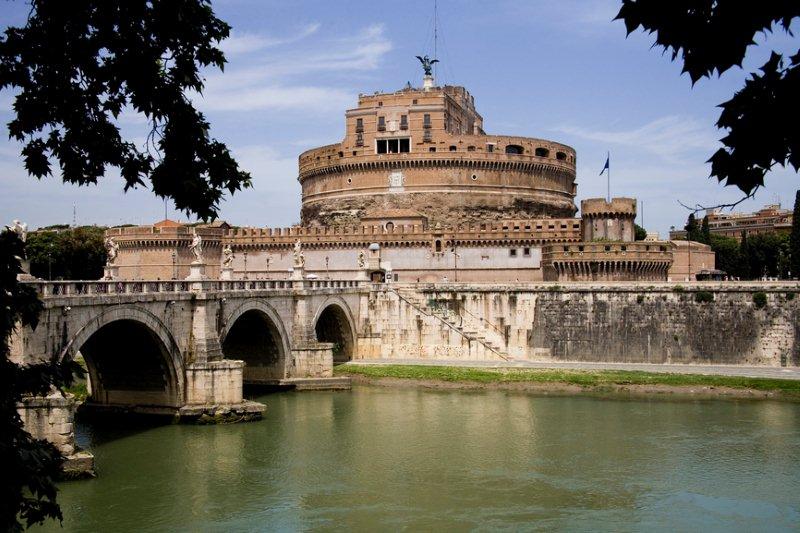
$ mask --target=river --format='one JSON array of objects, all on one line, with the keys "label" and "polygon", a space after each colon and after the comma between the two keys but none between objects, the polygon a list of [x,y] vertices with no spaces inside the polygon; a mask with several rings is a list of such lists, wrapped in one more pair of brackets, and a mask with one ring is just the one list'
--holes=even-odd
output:
[{"label": "river", "polygon": [[462,529],[654,531],[659,530],[797,530],[800,526],[800,405],[770,401],[634,399],[584,396],[556,397],[497,391],[476,392],[359,386],[348,392],[278,393],[257,398],[269,406],[263,422],[223,426],[172,425],[121,429],[78,424],[79,441],[95,454],[99,478],[61,484],[60,500],[65,516],[63,530],[54,523],[39,530],[80,531],[196,531]]}]

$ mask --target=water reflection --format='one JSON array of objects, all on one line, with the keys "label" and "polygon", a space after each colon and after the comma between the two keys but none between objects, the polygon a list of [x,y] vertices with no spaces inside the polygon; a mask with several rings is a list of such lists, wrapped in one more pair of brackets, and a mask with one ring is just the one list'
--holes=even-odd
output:
[{"label": "water reflection", "polygon": [[67,531],[246,530],[283,529],[439,529],[468,528],[649,530],[654,529],[795,529],[799,527],[800,460],[794,451],[800,446],[800,406],[778,402],[625,400],[584,397],[541,397],[509,392],[465,392],[361,387],[349,393],[283,393],[261,398],[269,406],[264,422],[217,427],[167,426],[110,437],[102,427],[88,427],[101,476],[95,480],[62,485]]}]

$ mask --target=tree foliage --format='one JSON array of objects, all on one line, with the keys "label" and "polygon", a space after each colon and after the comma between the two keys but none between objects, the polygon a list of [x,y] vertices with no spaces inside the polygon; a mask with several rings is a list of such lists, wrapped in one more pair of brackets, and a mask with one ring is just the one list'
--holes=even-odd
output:
[{"label": "tree foliage", "polygon": [[700,228],[697,223],[694,213],[690,213],[687,220],[687,223],[684,228],[686,232],[686,240],[699,242],[701,236],[701,232]]},{"label": "tree foliage", "polygon": [[30,261],[30,272],[33,276],[44,279],[61,279],[84,280],[99,279],[103,274],[103,267],[106,261],[106,251],[104,245],[104,227],[86,226],[73,229],[54,231],[40,230],[29,234],[26,245],[27,256]]},{"label": "tree foliage", "polygon": [[0,397],[0,462],[3,466],[2,482],[0,482],[0,528],[4,531],[17,531],[22,529],[23,523],[27,526],[52,518],[61,519],[61,513],[56,501],[56,489],[54,482],[60,471],[62,459],[57,449],[51,443],[33,439],[24,429],[16,407],[25,395],[46,395],[52,386],[61,387],[68,386],[79,368],[74,362],[60,362],[56,360],[38,364],[18,365],[10,360],[9,340],[16,328],[24,326],[36,327],[42,306],[33,288],[17,282],[17,275],[22,272],[19,259],[24,256],[24,246],[15,233],[4,230],[0,235],[0,305],[4,311],[0,320]]},{"label": "tree foliage", "polygon": [[647,236],[647,232],[645,228],[642,227],[635,223],[634,227],[635,241],[640,241],[644,240]]},{"label": "tree foliage", "polygon": [[[177,208],[195,213],[202,219],[215,218],[224,191],[232,193],[250,185],[250,174],[241,170],[225,145],[209,136],[209,123],[194,107],[187,93],[203,91],[202,67],[224,67],[225,59],[217,43],[229,36],[229,25],[215,17],[208,0],[73,0],[31,0],[31,13],[24,28],[9,27],[0,43],[0,87],[18,90],[14,103],[14,117],[8,125],[10,136],[23,143],[22,154],[28,174],[40,178],[52,173],[50,159],[58,162],[64,182],[93,185],[111,167],[119,168],[126,188],[144,185],[148,179],[156,196],[173,199]],[[144,114],[152,127],[147,148],[139,147],[122,135],[116,121],[125,109]]]},{"label": "tree foliage", "polygon": [[[755,5],[737,0],[622,0],[622,6],[616,18],[624,21],[628,34],[640,29],[655,35],[655,45],[671,54],[673,60],[680,59],[693,84],[702,78],[722,73],[735,66],[741,66],[748,47],[755,44],[755,34],[772,32],[776,27],[788,32],[793,19],[800,17],[800,3],[795,0],[773,0]],[[710,158],[712,176],[749,194],[764,184],[765,174],[776,165],[791,165],[796,171],[800,170],[800,131],[797,127],[800,117],[800,51],[786,58],[774,51],[758,73],[751,73],[744,86],[729,100],[721,104],[722,111],[716,125],[728,132],[721,140],[723,145]]]}]

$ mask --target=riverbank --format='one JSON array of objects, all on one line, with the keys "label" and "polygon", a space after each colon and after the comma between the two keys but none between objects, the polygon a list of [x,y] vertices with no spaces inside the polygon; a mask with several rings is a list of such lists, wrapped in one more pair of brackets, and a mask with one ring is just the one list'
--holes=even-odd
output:
[{"label": "riverbank", "polygon": [[800,402],[800,381],[733,376],[689,374],[653,373],[636,371],[488,368],[416,365],[360,365],[351,363],[335,367],[335,374],[351,376],[354,383],[401,387],[418,387],[440,389],[493,389],[550,394],[607,393],[617,393],[631,395],[676,395],[698,397],[720,397],[787,400]]}]

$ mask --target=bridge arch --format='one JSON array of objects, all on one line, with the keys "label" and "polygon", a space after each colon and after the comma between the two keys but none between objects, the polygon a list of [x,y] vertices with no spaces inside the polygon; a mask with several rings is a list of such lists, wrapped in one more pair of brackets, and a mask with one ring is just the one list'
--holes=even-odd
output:
[{"label": "bridge arch", "polygon": [[352,360],[356,350],[356,338],[355,322],[351,309],[345,300],[336,295],[325,300],[318,308],[313,321],[316,340],[320,342],[329,342],[334,344],[333,362],[338,363]]},{"label": "bridge arch", "polygon": [[184,366],[180,350],[169,330],[159,318],[145,309],[132,305],[119,305],[104,311],[83,325],[65,346],[60,355],[61,359],[73,359],[79,352],[86,362],[91,386],[90,402],[107,405],[162,407],[180,407],[184,402]]},{"label": "bridge arch", "polygon": [[290,348],[286,331],[279,313],[269,303],[259,300],[246,300],[228,313],[220,332],[220,338],[223,354],[226,358],[245,361],[243,380],[247,383],[258,383],[286,377],[287,361]]}]

